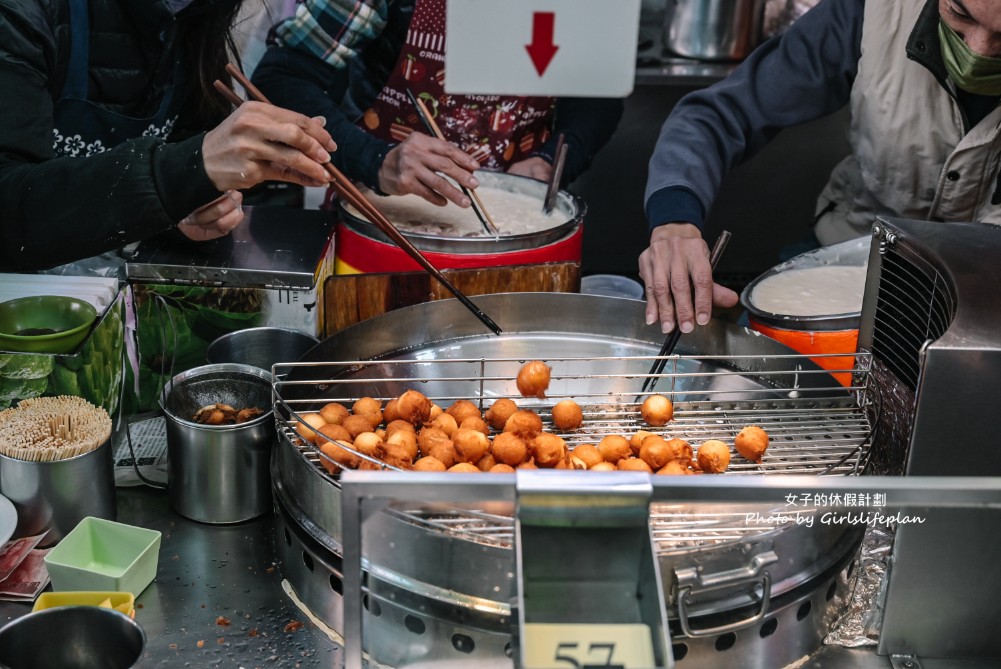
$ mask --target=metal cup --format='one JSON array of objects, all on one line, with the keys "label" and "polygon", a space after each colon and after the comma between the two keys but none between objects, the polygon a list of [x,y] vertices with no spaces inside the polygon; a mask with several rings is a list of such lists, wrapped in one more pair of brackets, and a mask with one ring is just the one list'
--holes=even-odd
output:
[{"label": "metal cup", "polygon": [[127,615],[112,609],[90,606],[69,606],[41,610],[16,619],[0,628],[0,666],[12,669],[36,669],[40,667],[57,667],[61,669],[128,669],[134,666],[142,656],[146,640],[144,630]]},{"label": "metal cup", "polygon": [[90,516],[111,520],[116,520],[116,498],[110,438],[92,451],[62,460],[40,462],[20,460],[0,454],[0,493],[11,501],[17,510],[18,519],[14,537],[33,536],[49,530],[39,546],[53,545],[58,542],[84,518]]},{"label": "metal cup", "polygon": [[[168,497],[173,510],[186,517],[204,523],[223,524],[240,522],[265,514],[271,508],[270,457],[276,440],[271,395],[271,372],[250,365],[232,364],[215,364],[194,368],[178,374],[165,386],[161,399],[166,421],[168,456]],[[203,406],[222,402],[238,408],[258,407],[266,410],[262,416],[242,424],[213,426],[199,424],[191,420],[195,412]]]}]

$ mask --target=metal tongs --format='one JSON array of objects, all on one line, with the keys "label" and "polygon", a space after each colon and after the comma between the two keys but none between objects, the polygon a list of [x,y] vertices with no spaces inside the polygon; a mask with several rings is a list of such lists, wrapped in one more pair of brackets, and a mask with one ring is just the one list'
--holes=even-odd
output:
[{"label": "metal tongs", "polygon": [[[447,141],[423,102],[407,87],[406,92],[428,134],[443,141]],[[473,210],[487,233],[493,236],[498,236],[499,232],[475,190],[471,190],[459,184],[461,190],[471,201]]]},{"label": "metal tongs", "polygon": [[[676,324],[674,328],[668,335],[658,354],[657,358],[654,362],[643,385],[641,392],[646,393],[653,389],[666,363],[666,358],[671,355],[679,340],[681,335],[680,327]],[[723,230],[715,242],[710,254],[710,265],[714,272],[721,256],[731,236],[729,231]]]}]

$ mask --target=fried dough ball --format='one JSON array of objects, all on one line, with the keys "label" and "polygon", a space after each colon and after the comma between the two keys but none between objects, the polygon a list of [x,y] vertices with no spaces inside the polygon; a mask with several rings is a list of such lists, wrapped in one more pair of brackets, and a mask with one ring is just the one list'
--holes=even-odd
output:
[{"label": "fried dough ball", "polygon": [[730,462],[731,456],[729,448],[724,442],[717,440],[708,440],[698,447],[697,457],[699,466],[701,470],[707,473],[722,473],[727,469]]},{"label": "fried dough ball", "polygon": [[428,425],[430,427],[437,428],[444,432],[447,436],[451,437],[452,433],[459,427],[454,417],[449,414],[443,412],[429,422]]},{"label": "fried dough ball", "polygon": [[510,432],[503,432],[494,437],[491,447],[491,451],[497,461],[514,467],[519,465],[527,459],[528,455],[528,446],[524,440],[515,434]]},{"label": "fried dough ball", "polygon": [[392,421],[386,425],[385,432],[387,438],[398,431],[406,431],[417,434],[415,428],[411,423],[397,418],[396,420]]},{"label": "fried dough ball", "polygon": [[371,397],[362,397],[355,402],[352,407],[352,413],[355,415],[362,415],[369,419],[373,429],[379,426],[383,420],[383,415],[381,402]]},{"label": "fried dough ball", "polygon": [[475,465],[464,462],[460,462],[447,469],[448,472],[455,473],[482,473]]},{"label": "fried dough ball", "polygon": [[484,416],[489,425],[496,431],[502,431],[508,418],[518,410],[517,404],[512,400],[508,398],[499,398],[489,407]]},{"label": "fried dough ball", "polygon": [[387,424],[387,425],[395,420],[399,419],[398,404],[398,398],[393,398],[388,400],[383,412],[383,419]]},{"label": "fried dough ball", "polygon": [[365,432],[358,435],[354,438],[353,445],[354,449],[360,453],[369,457],[380,459],[384,458],[386,453],[385,442],[373,432]]},{"label": "fried dough ball", "polygon": [[474,416],[470,416],[461,421],[458,427],[465,429],[472,429],[482,433],[486,436],[490,436],[490,429],[486,422],[482,418]]},{"label": "fried dough ball", "polygon": [[342,425],[327,423],[318,429],[319,434],[315,436],[315,443],[320,446],[328,440],[351,442],[353,438],[348,431]]},{"label": "fried dough ball", "polygon": [[516,467],[516,469],[537,470],[539,468],[531,457],[530,459],[522,463]]},{"label": "fried dough ball", "polygon": [[425,455],[433,457],[443,463],[446,468],[450,467],[456,463],[458,459],[457,453],[453,443],[450,439],[445,441],[437,441],[431,444]]},{"label": "fried dough ball", "polygon": [[606,435],[599,443],[597,447],[604,461],[615,464],[622,459],[631,457],[632,453],[628,441],[620,435]]},{"label": "fried dough ball", "polygon": [[418,391],[414,390],[407,390],[398,398],[397,405],[397,411],[400,419],[408,422],[415,426],[422,425],[430,419],[431,403],[427,397]]},{"label": "fried dough ball", "polygon": [[431,408],[429,415],[429,420],[433,420],[443,413],[443,410],[438,404],[432,403]]},{"label": "fried dough ball", "polygon": [[590,471],[617,471],[617,467],[609,462],[603,461],[590,467]]},{"label": "fried dough ball", "polygon": [[583,461],[568,453],[568,455],[562,459],[556,464],[555,469],[562,470],[583,470],[587,469]]},{"label": "fried dough ball", "polygon": [[602,456],[597,447],[592,444],[581,444],[573,448],[572,455],[584,462],[586,467],[589,469],[600,462],[604,461]]},{"label": "fried dough ball", "polygon": [[426,427],[417,434],[417,441],[421,454],[428,455],[433,444],[438,443],[451,442],[448,436],[443,430],[433,427]]},{"label": "fried dough ball", "polygon": [[656,435],[655,433],[644,430],[639,430],[631,436],[629,441],[631,450],[634,456],[639,456],[642,443],[647,437]]},{"label": "fried dough ball", "polygon": [[658,435],[652,435],[644,439],[640,449],[639,458],[648,464],[652,470],[657,470],[661,468],[668,462],[675,459],[673,451],[667,441],[662,437]]},{"label": "fried dough ball", "polygon": [[412,462],[418,457],[418,443],[416,434],[414,432],[405,430],[397,430],[386,439],[387,449],[390,445],[399,447],[398,453],[406,454],[407,459]]},{"label": "fried dough ball", "polygon": [[377,434],[381,439],[385,440],[387,437],[387,432],[384,428],[379,428],[374,430],[375,434]]},{"label": "fried dough ball", "polygon": [[368,417],[363,415],[350,415],[343,420],[342,425],[350,433],[353,439],[363,432],[372,432],[374,429]]},{"label": "fried dough ball", "polygon": [[316,431],[327,424],[320,414],[316,413],[307,413],[300,416],[301,422],[297,422],[294,427],[297,433],[307,442],[314,443]]},{"label": "fried dough ball", "polygon": [[671,459],[686,461],[692,460],[694,456],[692,446],[685,440],[678,438],[673,438],[667,441],[667,445],[671,448],[673,454]]},{"label": "fried dough ball", "polygon": [[336,424],[340,424],[349,414],[348,409],[342,405],[336,402],[332,402],[323,406],[318,413],[327,423]]},{"label": "fried dough ball", "polygon": [[617,468],[622,471],[644,471],[652,474],[653,470],[648,463],[639,458],[630,457],[619,460],[617,464]]},{"label": "fried dough ball", "polygon": [[416,461],[413,466],[414,471],[419,471],[442,472],[446,471],[445,465],[438,459],[432,456],[425,456]]},{"label": "fried dough ball", "polygon": [[562,400],[552,407],[552,418],[554,423],[560,430],[567,431],[575,429],[581,426],[583,422],[583,415],[581,407],[574,400]]},{"label": "fried dough ball", "polygon": [[519,436],[523,439],[530,440],[542,432],[542,421],[538,414],[531,410],[525,409],[520,409],[513,413],[504,424],[504,432],[511,432]]},{"label": "fried dough ball", "polygon": [[673,416],[673,404],[669,399],[661,395],[651,395],[645,399],[641,407],[641,414],[644,421],[651,426],[662,426],[669,422]]},{"label": "fried dough ball", "polygon": [[769,436],[763,429],[755,425],[744,427],[737,435],[734,441],[735,448],[740,455],[753,462],[760,463],[765,452],[769,444]]},{"label": "fried dough ball", "polygon": [[527,363],[520,369],[516,379],[516,386],[523,397],[536,397],[541,399],[545,399],[545,392],[549,386],[551,375],[551,368],[541,361],[535,360]]},{"label": "fried dough ball", "polygon": [[487,473],[499,474],[511,474],[516,472],[515,468],[509,465],[502,463],[498,463],[489,469]]},{"label": "fried dough ball", "polygon": [[[388,464],[407,469],[411,468],[417,453],[416,441],[414,441],[412,447],[410,444],[398,442],[384,442],[385,455],[382,459]],[[407,435],[403,432],[398,432],[395,436]]]},{"label": "fried dough ball", "polygon": [[568,451],[565,441],[557,435],[543,432],[536,436],[532,441],[530,446],[533,457],[538,467],[543,468],[550,468],[554,467],[562,460],[566,459]]},{"label": "fried dough ball", "polygon": [[689,475],[693,473],[689,468],[686,463],[678,460],[672,460],[656,471],[656,474],[661,475]]},{"label": "fried dough ball", "polygon": [[452,416],[460,427],[464,420],[470,417],[482,418],[482,414],[476,404],[468,400],[464,400],[460,399],[455,402],[444,411]]},{"label": "fried dough ball", "polygon": [[320,451],[331,460],[337,463],[336,465],[325,458],[320,458],[320,462],[325,469],[332,475],[341,469],[341,467],[354,468],[358,466],[359,458],[349,449],[350,445],[345,442],[326,442],[320,446]]},{"label": "fried dough ball", "polygon": [[476,464],[478,469],[483,472],[489,471],[497,462],[495,458],[491,453],[487,452]]},{"label": "fried dough ball", "polygon": [[452,434],[452,439],[457,455],[457,460],[470,463],[476,463],[484,456],[489,449],[490,443],[486,436],[475,430],[463,428],[459,428]]}]

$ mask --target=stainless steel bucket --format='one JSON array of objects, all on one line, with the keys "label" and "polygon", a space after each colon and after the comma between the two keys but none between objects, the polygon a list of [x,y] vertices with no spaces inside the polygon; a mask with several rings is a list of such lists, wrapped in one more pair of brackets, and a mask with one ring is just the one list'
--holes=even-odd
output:
[{"label": "stainless steel bucket", "polygon": [[667,49],[681,56],[714,61],[734,61],[743,59],[762,42],[765,0],[667,0],[664,28],[663,41]]},{"label": "stainless steel bucket", "polygon": [[222,363],[233,363],[251,365],[270,372],[273,364],[281,362],[296,362],[319,341],[317,338],[296,330],[273,327],[257,327],[239,330],[223,335],[211,342],[207,348],[206,359],[209,364]]},{"label": "stainless steel bucket", "polygon": [[9,499],[17,510],[18,520],[14,537],[33,536],[49,530],[39,545],[43,547],[56,544],[84,518],[90,516],[111,520],[116,520],[116,499],[111,445],[109,439],[92,451],[62,460],[40,462],[19,460],[0,454],[0,493]]},{"label": "stainless steel bucket", "polygon": [[[221,524],[241,522],[263,514],[271,508],[269,464],[275,441],[270,372],[249,365],[231,364],[216,364],[198,367],[178,374],[165,387],[160,401],[166,417],[168,453],[168,498],[173,509],[183,516],[205,523]],[[255,407],[264,409],[266,413],[255,419],[241,424],[213,426],[196,423],[191,418],[200,407],[215,403],[225,403],[237,409]]]},{"label": "stainless steel bucket", "polygon": [[111,609],[93,606],[68,606],[47,609],[25,615],[10,622],[0,629],[0,666],[12,669],[34,669],[40,667],[58,667],[62,669],[128,669],[136,665],[142,657],[146,639],[143,629],[129,616]]}]

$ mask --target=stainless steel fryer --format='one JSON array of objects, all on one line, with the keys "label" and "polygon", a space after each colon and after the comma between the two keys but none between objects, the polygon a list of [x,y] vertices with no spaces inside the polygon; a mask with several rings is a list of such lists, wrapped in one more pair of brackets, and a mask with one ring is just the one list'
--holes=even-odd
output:
[{"label": "stainless steel fryer", "polygon": [[[275,390],[280,446],[273,468],[283,568],[298,595],[328,624],[341,630],[340,485],[320,465],[321,453],[296,438],[287,421],[332,400],[351,400],[367,395],[386,400],[414,386],[444,407],[458,398],[488,403],[497,397],[517,397],[513,379],[524,359],[545,359],[555,370],[547,401],[515,399],[546,417],[549,406],[570,396],[585,407],[585,429],[568,437],[570,445],[648,427],[637,422],[638,392],[663,336],[643,323],[642,302],[593,296],[520,294],[477,297],[483,308],[496,315],[506,334],[499,338],[481,334],[482,329],[450,301],[399,310],[350,328],[320,344],[302,363],[277,367]],[[719,643],[737,643],[743,667],[778,667],[817,647],[847,586],[836,578],[859,544],[860,530],[851,527],[753,526],[744,521],[746,509],[735,505],[705,506],[661,505],[652,508],[650,522],[671,619],[675,658],[689,657],[682,666],[719,665]],[[868,383],[868,356],[857,356],[852,371],[857,384],[845,389],[808,359],[743,328],[717,323],[684,337],[655,389],[675,400],[675,420],[655,431],[697,442],[713,437],[728,441],[745,424],[763,425],[774,439],[762,466],[734,458],[729,475],[744,473],[857,474],[865,467],[871,430],[868,412],[876,403]],[[375,659],[391,664],[413,660],[415,649],[427,661],[444,661],[475,652],[478,662],[510,653],[511,602],[515,589],[509,509],[393,508],[366,524],[369,647]],[[758,627],[762,634],[735,636],[732,631]],[[442,569],[443,565],[475,565],[475,569]],[[812,624],[798,624],[805,606]]]}]

